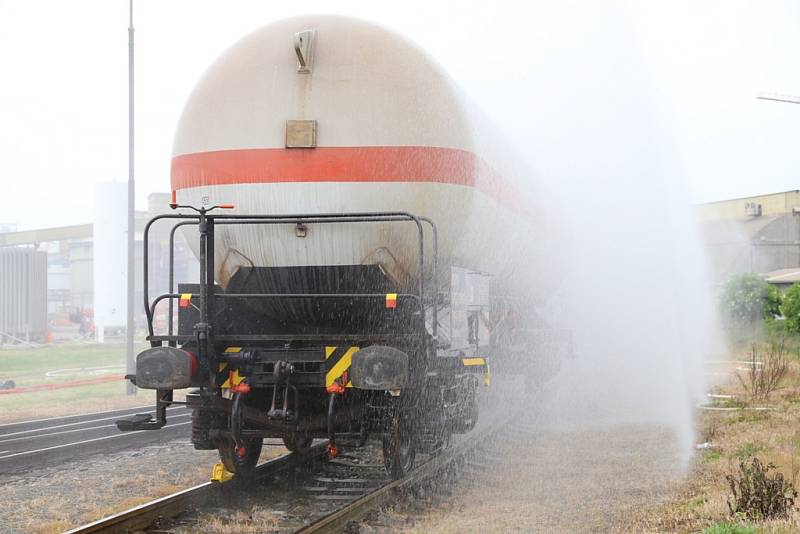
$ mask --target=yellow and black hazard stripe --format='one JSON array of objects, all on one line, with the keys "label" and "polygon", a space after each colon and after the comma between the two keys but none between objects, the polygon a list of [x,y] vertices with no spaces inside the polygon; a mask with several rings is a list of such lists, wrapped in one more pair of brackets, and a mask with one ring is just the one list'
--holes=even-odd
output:
[{"label": "yellow and black hazard stripe", "polygon": [[472,358],[463,358],[461,363],[465,366],[470,367],[474,367],[481,366],[485,368],[485,374],[484,383],[486,387],[490,386],[491,382],[490,368],[488,363],[484,358],[478,357],[474,357]]},{"label": "yellow and black hazard stripe", "polygon": [[[238,369],[231,372],[227,362],[219,362],[216,378],[216,383],[222,388],[229,388],[235,385],[238,385],[246,379],[246,376],[240,375]],[[224,351],[227,353],[237,353],[241,351],[241,347],[229,347]]]},{"label": "yellow and black hazard stripe", "polygon": [[[359,350],[359,347],[353,346],[325,346],[326,366],[327,369],[325,383],[326,387],[330,386],[336,381],[340,379],[344,373],[350,369],[353,354]],[[348,379],[345,387],[352,387],[352,382]]]}]

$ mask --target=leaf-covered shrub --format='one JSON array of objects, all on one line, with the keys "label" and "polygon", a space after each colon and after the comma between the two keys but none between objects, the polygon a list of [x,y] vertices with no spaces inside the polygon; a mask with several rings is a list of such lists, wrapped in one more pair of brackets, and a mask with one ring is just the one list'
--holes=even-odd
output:
[{"label": "leaf-covered shrub", "polygon": [[771,319],[781,314],[781,294],[775,287],[769,284],[755,274],[743,274],[735,277],[725,284],[722,294],[720,304],[722,311],[733,324],[748,324],[756,322],[762,319]]},{"label": "leaf-covered shrub", "polygon": [[785,319],[785,330],[790,333],[800,334],[800,283],[795,283],[785,293],[781,307],[781,312]]}]

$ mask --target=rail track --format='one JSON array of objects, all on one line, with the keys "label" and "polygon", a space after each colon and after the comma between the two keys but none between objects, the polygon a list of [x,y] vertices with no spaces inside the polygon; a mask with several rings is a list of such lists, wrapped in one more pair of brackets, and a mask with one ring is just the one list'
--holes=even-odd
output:
[{"label": "rail track", "polygon": [[[268,502],[279,507],[281,503],[291,503],[293,508],[299,503],[307,503],[302,517],[291,518],[287,510],[279,510],[287,519],[279,530],[307,533],[341,531],[349,524],[414,487],[425,483],[474,452],[476,442],[485,441],[505,424],[496,423],[474,431],[437,454],[418,459],[418,465],[405,479],[391,480],[386,474],[377,451],[367,448],[357,456],[344,455],[337,459],[314,463],[325,456],[326,442],[315,444],[309,452],[303,455],[292,453],[268,461],[258,467],[253,481],[247,481],[234,478],[225,483],[209,482],[189,488],[71,530],[67,534],[80,534],[145,530],[155,525],[158,530],[197,530],[202,523],[204,514],[218,514],[220,509],[235,508],[245,502]],[[282,475],[290,472],[283,484],[270,484],[261,491],[254,491],[253,485]],[[307,473],[297,469],[304,465],[314,465]],[[243,486],[248,486],[248,492],[236,491]]]},{"label": "rail track", "polygon": [[133,432],[121,434],[114,423],[118,419],[149,411],[152,407],[138,407],[6,423],[0,424],[0,475],[15,475],[27,469],[35,469],[83,458],[99,452],[109,454],[114,452],[168,442],[186,434],[186,426],[190,424],[191,412],[180,406],[168,408],[170,416],[169,424],[160,433]]},{"label": "rail track", "polygon": [[328,532],[338,532],[346,528],[349,523],[360,519],[368,512],[385,504],[401,493],[436,476],[453,464],[460,461],[474,450],[475,439],[485,439],[492,433],[488,430],[483,432],[478,436],[469,436],[441,453],[430,458],[415,469],[405,478],[388,482],[370,492],[364,494],[343,507],[325,515],[307,526],[296,531],[305,534]]},{"label": "rail track", "polygon": [[[235,488],[244,482],[234,477],[226,482],[209,482],[197,485],[90,523],[68,531],[67,534],[77,534],[123,532],[146,529],[159,520],[176,516],[195,506],[202,506],[217,492]],[[292,453],[269,460],[257,467],[255,479],[262,479],[295,467],[321,457],[325,454],[327,443],[323,442],[312,446],[308,453],[303,455]]]}]

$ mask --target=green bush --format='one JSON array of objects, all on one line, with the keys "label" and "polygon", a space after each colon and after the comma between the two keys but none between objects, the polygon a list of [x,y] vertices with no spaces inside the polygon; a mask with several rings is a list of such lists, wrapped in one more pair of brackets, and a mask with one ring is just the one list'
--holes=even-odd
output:
[{"label": "green bush", "polygon": [[764,322],[765,331],[768,340],[773,340],[785,338],[790,334],[786,320],[778,319],[766,319]]},{"label": "green bush", "polygon": [[755,274],[742,274],[733,278],[725,284],[721,298],[720,306],[724,314],[735,324],[751,324],[764,319],[773,319],[781,313],[781,294],[775,287],[769,284]]},{"label": "green bush", "polygon": [[787,290],[780,308],[782,314],[785,318],[785,330],[790,333],[800,334],[800,283],[795,283]]}]

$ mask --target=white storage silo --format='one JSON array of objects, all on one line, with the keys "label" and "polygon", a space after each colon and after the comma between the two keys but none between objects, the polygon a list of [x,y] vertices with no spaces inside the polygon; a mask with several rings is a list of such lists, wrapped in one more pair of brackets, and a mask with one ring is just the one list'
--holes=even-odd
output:
[{"label": "white storage silo", "polygon": [[98,341],[103,342],[104,329],[115,328],[123,328],[126,324],[127,260],[127,184],[123,182],[97,183],[95,189],[94,220],[93,234],[94,238],[93,265],[94,287],[94,318]]}]

